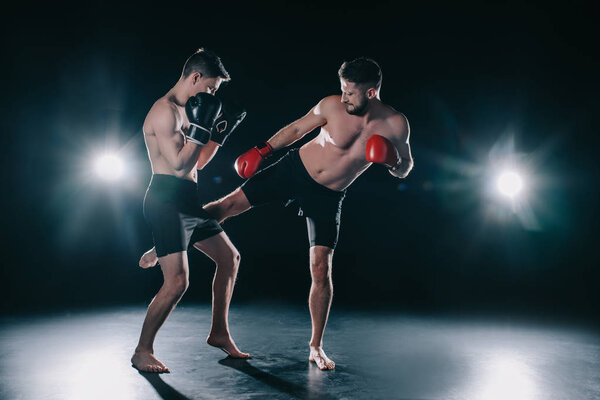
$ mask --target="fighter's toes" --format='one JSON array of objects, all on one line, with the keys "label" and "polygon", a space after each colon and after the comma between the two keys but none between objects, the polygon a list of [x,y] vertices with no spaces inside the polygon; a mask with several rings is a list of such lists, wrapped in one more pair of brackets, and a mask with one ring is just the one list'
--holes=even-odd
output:
[{"label": "fighter's toes", "polygon": [[132,366],[140,371],[145,372],[162,373],[166,373],[170,372],[166,365],[164,364],[150,353],[141,353],[136,352],[133,356],[131,360]]},{"label": "fighter's toes", "polygon": [[326,369],[327,369],[331,370],[335,368],[335,362],[331,361],[333,360],[329,360],[325,362],[325,365]]},{"label": "fighter's toes", "polygon": [[319,358],[317,364],[318,368],[321,370],[326,370],[328,369],[326,363],[324,359]]},{"label": "fighter's toes", "polygon": [[206,340],[207,344],[220,349],[228,355],[233,358],[245,359],[250,358],[250,354],[242,352],[238,349],[236,345],[229,335],[220,337],[218,335],[214,335],[210,334]]},{"label": "fighter's toes", "polygon": [[248,353],[244,353],[238,350],[233,352],[229,351],[225,352],[227,353],[233,358],[239,358],[243,359],[250,358],[250,354]]},{"label": "fighter's toes", "polygon": [[313,347],[311,346],[309,358],[309,361],[314,362],[320,370],[333,370],[335,367],[335,363],[327,357],[324,351],[319,347]]},{"label": "fighter's toes", "polygon": [[323,360],[319,357],[313,358],[314,357],[309,357],[309,361],[315,362],[315,363],[318,368],[322,370],[326,368],[325,367]]}]

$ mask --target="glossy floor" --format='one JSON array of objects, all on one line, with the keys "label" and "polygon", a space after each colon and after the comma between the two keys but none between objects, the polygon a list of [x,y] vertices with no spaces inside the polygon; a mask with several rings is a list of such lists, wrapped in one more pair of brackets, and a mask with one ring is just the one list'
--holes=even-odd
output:
[{"label": "glossy floor", "polygon": [[310,326],[308,311],[302,307],[238,306],[232,309],[230,320],[232,333],[241,350],[250,352],[254,358],[248,361],[227,359],[221,351],[208,346],[204,342],[210,326],[209,306],[184,304],[177,308],[160,331],[155,346],[156,355],[170,367],[171,374],[141,374],[131,367],[129,360],[139,334],[145,311],[144,307],[115,308],[38,316],[2,318],[0,322],[0,398],[5,399],[213,399],[448,399],[509,400],[600,399],[600,334],[596,331],[566,325],[521,323],[506,321],[453,319],[446,317],[419,317],[390,313],[369,313],[345,311],[334,308],[327,328],[324,348],[337,365],[335,371],[323,372],[307,361]]}]

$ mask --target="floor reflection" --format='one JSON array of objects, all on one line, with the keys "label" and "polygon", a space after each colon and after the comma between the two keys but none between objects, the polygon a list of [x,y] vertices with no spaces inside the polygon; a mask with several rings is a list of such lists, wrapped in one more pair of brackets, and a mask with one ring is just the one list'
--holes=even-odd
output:
[{"label": "floor reflection", "polygon": [[212,324],[209,305],[184,305],[176,309],[159,333],[155,348],[156,355],[169,366],[171,373],[162,375],[140,373],[131,367],[130,360],[145,313],[145,307],[138,307],[30,317],[0,319],[0,399],[176,399],[349,399],[464,400],[572,400],[600,398],[600,334],[595,330],[550,324],[540,325],[430,317],[424,318],[394,314],[360,313],[333,311],[324,341],[327,353],[336,363],[335,371],[321,371],[307,360],[310,319],[305,309],[289,307],[239,307],[231,310],[230,325],[237,344],[254,356],[249,360],[223,359],[222,352],[206,345],[204,339]]},{"label": "floor reflection", "polygon": [[499,352],[493,355],[488,359],[484,359],[479,362],[480,366],[480,379],[475,383],[476,388],[472,398],[476,400],[534,400],[538,399],[536,383],[536,378],[533,371],[519,355],[508,352]]}]

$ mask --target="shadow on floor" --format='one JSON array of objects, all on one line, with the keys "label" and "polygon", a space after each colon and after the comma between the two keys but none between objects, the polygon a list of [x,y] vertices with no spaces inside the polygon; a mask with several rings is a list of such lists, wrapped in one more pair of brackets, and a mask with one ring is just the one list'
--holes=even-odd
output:
[{"label": "shadow on floor", "polygon": [[146,372],[138,371],[140,375],[144,377],[154,388],[161,398],[165,400],[193,400],[182,394],[171,386],[162,380],[159,374],[155,373]]},{"label": "shadow on floor", "polygon": [[[246,374],[259,381],[281,392],[298,399],[335,399],[321,391],[314,391],[310,386],[306,387],[286,380],[251,365],[249,361],[245,359],[236,359],[228,357],[219,361],[219,364],[232,368]],[[310,368],[309,364],[304,362],[301,364],[306,365],[306,369]],[[296,368],[296,365],[291,368]]]}]

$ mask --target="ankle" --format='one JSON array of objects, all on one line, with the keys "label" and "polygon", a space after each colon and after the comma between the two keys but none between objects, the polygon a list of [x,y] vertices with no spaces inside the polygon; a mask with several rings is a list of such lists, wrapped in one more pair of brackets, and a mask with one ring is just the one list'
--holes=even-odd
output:
[{"label": "ankle", "polygon": [[212,325],[210,331],[209,335],[220,336],[229,336],[230,334],[227,325]]},{"label": "ankle", "polygon": [[146,353],[153,354],[153,348],[151,347],[146,347],[138,345],[134,351],[134,353]]},{"label": "ankle", "polygon": [[218,339],[225,338],[230,338],[230,335],[228,331],[226,330],[211,330],[209,333],[208,338],[220,338]]}]

